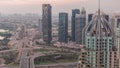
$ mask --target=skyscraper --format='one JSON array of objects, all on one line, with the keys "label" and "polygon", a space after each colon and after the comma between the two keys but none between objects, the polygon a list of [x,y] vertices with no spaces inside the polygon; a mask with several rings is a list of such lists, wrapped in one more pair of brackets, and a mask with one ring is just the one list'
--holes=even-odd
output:
[{"label": "skyscraper", "polygon": [[58,41],[61,42],[68,43],[68,14],[66,13],[59,13],[59,23],[58,27],[59,25],[58,32],[59,30],[58,34],[58,38],[59,36]]},{"label": "skyscraper", "polygon": [[42,23],[40,19],[38,21],[38,30],[41,37],[42,35]]},{"label": "skyscraper", "polygon": [[120,68],[120,24],[119,24],[117,29],[116,32],[116,44],[118,48],[118,54],[119,64],[119,68]]},{"label": "skyscraper", "polygon": [[18,39],[23,39],[25,37],[26,29],[24,25],[21,25],[19,29],[18,27]]},{"label": "skyscraper", "polygon": [[51,10],[52,8],[50,4],[43,4],[42,7],[42,28],[43,36],[43,40],[48,44],[50,44],[52,40],[52,28],[51,19],[52,11]]},{"label": "skyscraper", "polygon": [[120,14],[116,14],[112,17],[111,22],[113,29],[114,27],[115,33],[120,24]]},{"label": "skyscraper", "polygon": [[91,22],[86,26],[84,31],[85,39],[85,41],[84,39],[87,51],[87,58],[86,62],[87,60],[86,64],[90,66],[90,68],[116,68],[118,67],[117,64],[118,66],[117,61],[117,48],[114,43],[115,42],[114,31],[110,24],[106,19],[104,15],[105,15],[104,13],[100,12],[100,8],[96,14],[94,14],[94,15]]},{"label": "skyscraper", "polygon": [[79,14],[80,12],[80,10],[79,9],[75,9],[73,10],[72,11],[72,17],[71,28],[72,32],[71,30],[72,40],[74,43],[75,41],[75,20],[76,14]]},{"label": "skyscraper", "polygon": [[78,44],[82,44],[82,31],[85,26],[86,22],[86,12],[84,8],[83,7],[80,13],[81,14],[76,14],[75,21],[75,42]]}]

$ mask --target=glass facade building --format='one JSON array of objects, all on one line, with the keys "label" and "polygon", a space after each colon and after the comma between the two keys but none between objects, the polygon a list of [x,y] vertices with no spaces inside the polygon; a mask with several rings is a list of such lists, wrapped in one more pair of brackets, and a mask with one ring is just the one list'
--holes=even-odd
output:
[{"label": "glass facade building", "polygon": [[61,42],[68,43],[68,14],[66,13],[59,13],[59,22],[58,27],[59,25],[58,32],[58,41]]},{"label": "glass facade building", "polygon": [[43,40],[48,44],[50,44],[52,40],[52,27],[51,20],[52,10],[51,12],[52,8],[50,4],[43,4],[42,7],[42,28],[43,36]]},{"label": "glass facade building", "polygon": [[76,9],[72,10],[72,16],[71,20],[72,18],[71,25],[71,31],[72,29],[71,33],[72,41],[75,42],[75,20],[76,14],[80,14],[80,10],[79,9]]},{"label": "glass facade building", "polygon": [[82,32],[86,24],[86,12],[84,8],[83,8],[80,13],[81,14],[76,14],[75,23],[75,42],[78,44],[82,44]]}]

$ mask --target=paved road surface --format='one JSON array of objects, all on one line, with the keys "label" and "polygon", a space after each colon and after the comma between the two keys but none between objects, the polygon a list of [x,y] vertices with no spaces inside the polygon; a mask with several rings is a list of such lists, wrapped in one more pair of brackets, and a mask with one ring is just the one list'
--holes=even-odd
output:
[{"label": "paved road surface", "polygon": [[6,65],[0,65],[0,68],[12,68]]},{"label": "paved road surface", "polygon": [[27,56],[27,51],[25,49],[22,53],[20,61],[20,65],[19,68],[29,68],[29,58]]}]

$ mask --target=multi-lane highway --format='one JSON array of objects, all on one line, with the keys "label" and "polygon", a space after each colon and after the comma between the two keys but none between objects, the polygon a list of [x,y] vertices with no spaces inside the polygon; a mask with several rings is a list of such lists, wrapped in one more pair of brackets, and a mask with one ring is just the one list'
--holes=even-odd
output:
[{"label": "multi-lane highway", "polygon": [[27,57],[28,51],[27,50],[23,50],[21,55],[20,64],[19,68],[29,68],[29,58]]},{"label": "multi-lane highway", "polygon": [[39,49],[43,47],[34,47],[32,48],[27,48],[15,49],[3,50],[0,51],[0,53],[4,53],[13,52],[20,50],[28,50],[35,49]]},{"label": "multi-lane highway", "polygon": [[[14,47],[9,50],[6,50],[0,51],[0,53],[17,52],[19,52],[19,54],[18,58],[20,61],[20,63],[19,68],[35,68],[34,61],[35,58],[37,57],[44,56],[48,55],[55,54],[56,51],[60,52],[58,51],[63,51],[63,50],[68,52],[75,53],[76,53],[76,51],[67,49],[65,48],[61,48],[49,46],[39,46],[41,47],[32,46],[34,41],[31,41],[35,38],[30,36],[32,35],[25,35],[25,37],[20,40],[14,40],[13,39],[13,43],[15,41],[15,44],[12,46]],[[31,50],[32,51],[34,49],[41,49],[42,48],[52,51],[50,52],[45,52],[47,53],[43,52],[42,53],[40,52],[36,53],[32,55],[29,54]]]}]

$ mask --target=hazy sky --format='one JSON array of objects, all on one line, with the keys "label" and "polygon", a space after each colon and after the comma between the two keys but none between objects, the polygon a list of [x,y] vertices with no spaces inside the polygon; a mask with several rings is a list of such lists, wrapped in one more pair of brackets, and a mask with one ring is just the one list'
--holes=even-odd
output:
[{"label": "hazy sky", "polygon": [[[50,3],[52,5],[53,13],[54,14],[56,14],[60,12],[69,12],[70,14],[71,10],[72,9],[76,8],[80,9],[81,7],[85,7],[87,11],[87,13],[89,13],[93,12],[93,13],[97,10],[98,4],[98,0],[0,0],[0,12],[3,13],[8,13],[6,14],[11,13],[37,13],[41,14],[41,9],[42,9],[41,5],[44,3]],[[109,13],[115,12],[119,12],[120,10],[120,0],[101,0],[101,7],[103,11],[104,9],[104,12]]]}]

